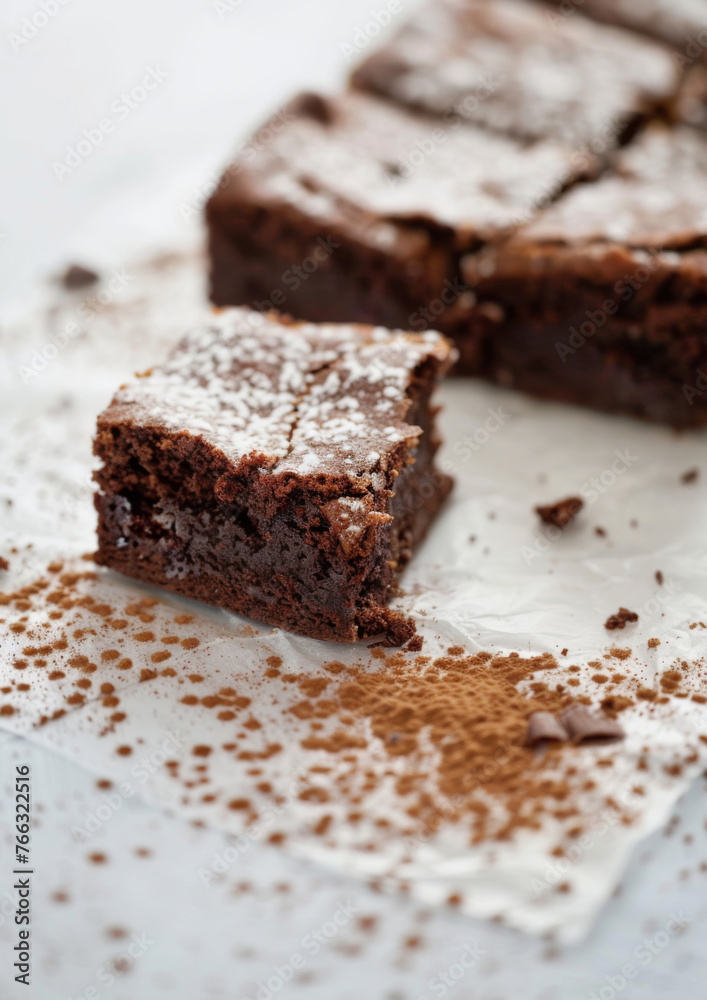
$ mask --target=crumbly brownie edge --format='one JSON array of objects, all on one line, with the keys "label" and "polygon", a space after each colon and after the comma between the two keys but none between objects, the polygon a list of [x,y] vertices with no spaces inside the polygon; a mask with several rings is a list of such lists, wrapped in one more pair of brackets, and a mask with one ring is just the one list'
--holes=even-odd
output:
[{"label": "crumbly brownie edge", "polygon": [[[416,448],[401,444],[396,452],[387,489],[373,495],[373,505],[382,516],[379,523],[367,529],[360,548],[343,558],[337,537],[321,515],[326,502],[346,494],[347,482],[330,482],[324,488],[314,477],[289,477],[289,483],[279,483],[281,499],[275,497],[273,477],[262,477],[256,469],[242,488],[252,502],[244,507],[214,495],[215,486],[230,466],[220,453],[188,435],[166,435],[151,428],[100,420],[95,449],[104,464],[95,476],[101,490],[95,497],[99,517],[97,562],[133,578],[311,637],[333,641],[351,641],[384,633],[389,644],[402,645],[415,631],[413,620],[386,606],[399,574],[451,488],[451,480],[434,469],[433,458],[437,445],[428,398],[441,372],[437,361],[428,360],[410,384],[414,398],[406,421],[420,420],[429,431]],[[265,541],[268,531],[275,539]]]}]

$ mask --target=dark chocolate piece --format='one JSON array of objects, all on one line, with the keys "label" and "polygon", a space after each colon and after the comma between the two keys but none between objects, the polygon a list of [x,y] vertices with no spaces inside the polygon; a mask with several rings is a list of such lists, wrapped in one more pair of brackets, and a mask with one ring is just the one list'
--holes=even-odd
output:
[{"label": "dark chocolate piece", "polygon": [[524,745],[528,747],[534,747],[546,741],[565,742],[569,740],[569,733],[552,713],[545,711],[538,711],[531,714],[528,720],[528,727]]},{"label": "dark chocolate piece", "polygon": [[619,740],[625,738],[625,732],[616,720],[607,716],[600,716],[593,713],[584,705],[579,704],[571,706],[563,712],[560,721],[571,737],[577,743],[597,741]]},{"label": "dark chocolate piece", "polygon": [[208,324],[188,335],[165,361],[120,390],[99,420],[95,449],[103,464],[96,474],[99,546],[95,561],[137,579],[315,638],[344,642],[382,634],[388,644],[403,644],[415,633],[412,621],[386,607],[399,573],[430,524],[452,483],[432,461],[438,445],[430,399],[432,389],[453,360],[449,343],[432,332],[417,335],[374,328],[294,323],[236,308],[214,316]]}]

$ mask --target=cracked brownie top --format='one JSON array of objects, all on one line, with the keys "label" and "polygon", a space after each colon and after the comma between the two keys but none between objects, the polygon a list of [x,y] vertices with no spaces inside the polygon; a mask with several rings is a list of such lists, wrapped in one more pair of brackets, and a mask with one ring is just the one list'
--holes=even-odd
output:
[{"label": "cracked brownie top", "polygon": [[422,224],[452,233],[459,247],[503,237],[535,216],[539,209],[592,166],[591,159],[556,142],[525,143],[469,125],[433,119],[355,91],[336,98],[302,95],[288,106],[285,124],[278,122],[269,141],[254,154],[236,161],[228,170],[209,204],[210,213],[222,219],[241,204],[272,207],[289,206],[323,225],[392,254],[408,250]]},{"label": "cracked brownie top", "polygon": [[435,331],[418,335],[369,326],[296,323],[245,309],[235,308],[214,313],[207,323],[186,335],[162,365],[152,368],[121,388],[100,420],[104,424],[126,421],[172,433],[200,437],[234,464],[236,472],[241,464],[278,474],[362,476],[387,467],[386,457],[404,442],[412,444],[422,431],[405,420],[410,404],[409,390],[417,370],[442,375],[453,361],[451,346]]},{"label": "cracked brownie top", "polygon": [[[572,16],[562,17],[548,8],[510,0],[430,0],[412,16],[396,35],[354,73],[353,82],[406,105],[449,118],[459,117],[499,132],[529,140],[549,138],[575,145],[589,144],[592,151],[602,153],[613,147],[629,123],[656,104],[668,100],[678,87],[678,69],[670,53],[659,45],[620,30],[591,22],[573,10]],[[603,150],[594,144],[604,140]]]}]

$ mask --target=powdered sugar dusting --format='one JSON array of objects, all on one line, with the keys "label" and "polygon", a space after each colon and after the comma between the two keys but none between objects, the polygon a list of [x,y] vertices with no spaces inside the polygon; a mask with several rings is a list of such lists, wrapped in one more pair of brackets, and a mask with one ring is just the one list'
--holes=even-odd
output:
[{"label": "powdered sugar dusting", "polygon": [[406,391],[413,371],[428,358],[445,365],[452,350],[438,333],[419,335],[351,325],[292,324],[245,309],[235,308],[213,314],[208,322],[189,333],[164,362],[120,389],[103,418],[111,421],[128,420],[176,434],[184,433],[202,438],[237,465],[245,459],[271,473],[342,473],[353,475],[372,470],[390,450],[421,433],[404,420],[409,403]]},{"label": "powdered sugar dusting", "polygon": [[[587,20],[574,9],[572,15],[548,20],[549,12],[541,6],[509,0],[429,0],[382,50],[374,55],[356,74],[357,82],[409,106],[418,107],[446,117],[462,118],[494,130],[532,140],[547,138],[583,145],[606,135],[609,147],[614,144],[622,127],[651,100],[663,100],[675,91],[678,73],[669,52],[654,43]],[[611,137],[611,122],[618,121],[617,133]]]},{"label": "powdered sugar dusting", "polygon": [[461,237],[490,239],[511,231],[528,209],[581,173],[587,165],[560,142],[527,144],[468,125],[460,128],[451,123],[434,120],[355,92],[329,101],[333,118],[332,124],[302,114],[283,128],[252,161],[240,161],[217,198],[225,207],[234,197],[265,204],[289,204],[310,217],[355,233],[356,238],[394,252],[398,240],[415,241],[415,230],[400,225],[423,217],[438,225],[453,227]]}]

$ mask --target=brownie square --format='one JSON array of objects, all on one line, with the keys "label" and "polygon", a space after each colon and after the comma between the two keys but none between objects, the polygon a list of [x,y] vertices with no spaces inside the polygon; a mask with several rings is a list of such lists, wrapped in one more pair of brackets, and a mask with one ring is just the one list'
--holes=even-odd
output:
[{"label": "brownie square", "polygon": [[485,376],[541,396],[629,414],[686,428],[707,424],[707,397],[704,392],[707,367],[707,139],[698,131],[655,124],[619,153],[612,169],[595,183],[577,185],[502,247],[490,248],[463,261],[464,276],[486,307],[487,320],[496,311],[485,338],[480,371]]},{"label": "brownie square", "polygon": [[96,474],[99,546],[96,561],[128,576],[310,637],[347,642],[383,633],[389,643],[399,644],[415,633],[412,621],[385,606],[400,573],[452,485],[433,465],[438,442],[430,393],[453,359],[449,343],[437,333],[414,334],[369,327],[303,324],[243,309],[225,310],[185,337],[164,362],[121,388],[98,421],[95,452],[103,464]]},{"label": "brownie square", "polygon": [[543,206],[589,169],[590,161],[557,142],[522,142],[465,124],[447,123],[408,111],[374,97],[353,92],[331,100],[307,94],[294,101],[268,132],[269,139],[230,166],[207,206],[211,271],[211,298],[217,305],[246,304],[265,310],[274,308],[308,320],[371,323],[417,330],[433,327],[456,337],[463,368],[473,368],[478,350],[474,299],[460,279],[460,255],[503,239],[536,216]]},{"label": "brownie square", "polygon": [[[671,48],[673,61],[683,79],[676,99],[670,108],[676,120],[703,128],[707,127],[707,2],[703,0],[614,0],[581,0],[581,10],[583,14],[605,24],[614,25],[662,42]],[[554,9],[549,17],[553,28],[561,28],[573,19],[579,0],[548,0]]]},{"label": "brownie square", "polygon": [[690,58],[696,46],[706,47],[706,40],[700,36],[707,26],[707,4],[702,0],[573,0],[543,0],[543,4],[547,3],[559,9],[553,11],[551,24],[558,26],[573,19],[578,8],[583,14],[606,24],[619,26],[668,43],[678,51],[683,52]]},{"label": "brownie square", "polygon": [[537,4],[516,0],[428,0],[379,51],[366,60],[353,74],[353,85],[375,92],[404,105],[427,111],[448,121],[457,116],[484,127],[526,140],[550,138],[605,155],[647,115],[668,102],[677,91],[679,71],[666,48],[626,32],[589,21],[574,9],[571,16],[562,17]]}]

